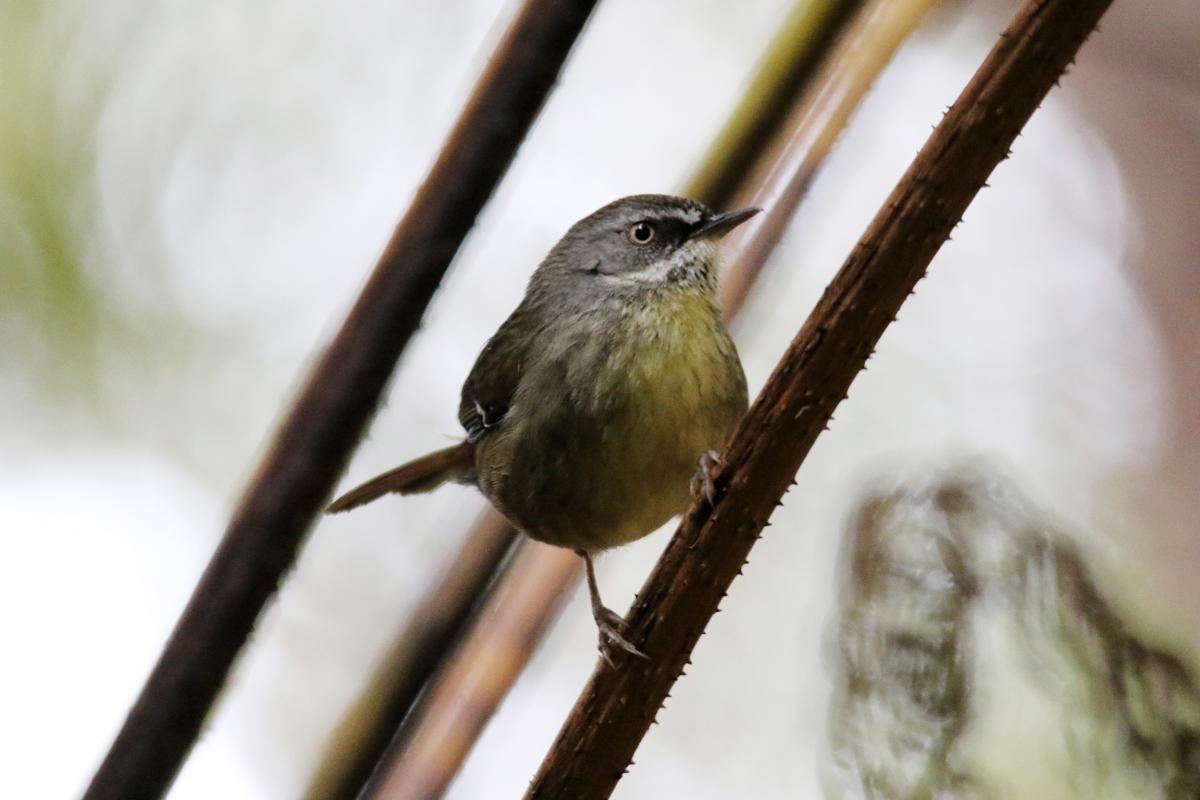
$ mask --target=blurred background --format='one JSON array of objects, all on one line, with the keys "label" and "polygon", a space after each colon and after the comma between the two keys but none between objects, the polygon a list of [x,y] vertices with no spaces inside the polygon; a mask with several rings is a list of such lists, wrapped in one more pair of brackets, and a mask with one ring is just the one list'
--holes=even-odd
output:
[{"label": "blurred background", "polygon": [[[0,615],[6,640],[0,667],[0,796],[50,798],[78,795],[115,733],[220,536],[230,507],[314,353],[335,329],[426,169],[512,8],[506,0],[184,3],[167,0],[6,0],[0,9]],[[864,504],[970,474],[976,496],[1072,543],[1127,634],[1174,655],[1191,671],[1200,637],[1200,134],[1200,6],[1190,0],[1118,0],[1068,77],[1037,114],[908,303],[810,457],[616,793],[619,798],[854,797],[836,705],[845,666],[848,533],[860,532]],[[437,296],[345,481],[347,485],[456,437],[457,390],[484,341],[516,303],[535,264],[570,223],[619,195],[674,190],[702,155],[791,6],[790,0],[603,0],[545,111]],[[483,501],[457,486],[321,522],[255,636],[170,797],[289,798],[301,795],[334,725]],[[885,71],[817,180],[735,329],[755,392],[849,249],[1017,6],[1000,0],[961,0],[934,12]],[[971,733],[955,746],[975,792],[1016,797],[1178,797],[1139,766],[1122,767],[1122,743],[1081,743],[1080,718],[1103,717],[1102,701],[1065,701],[1048,662],[1031,659],[1002,613],[975,629]],[[595,631],[579,589],[451,788],[451,798],[516,797],[524,788],[595,662]],[[606,557],[598,567],[608,604],[623,610],[666,542],[666,530]]]}]

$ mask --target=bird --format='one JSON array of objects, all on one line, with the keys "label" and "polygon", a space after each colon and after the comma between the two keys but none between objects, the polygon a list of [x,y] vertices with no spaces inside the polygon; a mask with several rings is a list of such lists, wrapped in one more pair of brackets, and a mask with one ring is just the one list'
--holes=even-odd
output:
[{"label": "bird", "polygon": [[720,453],[748,406],[747,383],[738,351],[722,320],[717,294],[721,238],[759,212],[755,207],[718,214],[699,201],[670,195],[642,194],[617,199],[572,225],[533,272],[522,300],[483,347],[462,387],[457,416],[466,436],[455,444],[403,464],[343,494],[327,508],[330,513],[344,512],[390,493],[405,495],[428,492],[450,481],[474,486],[521,532],[534,540],[573,550],[583,559],[601,655],[611,664],[620,652],[647,657],[626,639],[626,621],[602,602],[592,558],[598,553],[640,539],[686,509],[690,499],[714,500],[713,475]]}]

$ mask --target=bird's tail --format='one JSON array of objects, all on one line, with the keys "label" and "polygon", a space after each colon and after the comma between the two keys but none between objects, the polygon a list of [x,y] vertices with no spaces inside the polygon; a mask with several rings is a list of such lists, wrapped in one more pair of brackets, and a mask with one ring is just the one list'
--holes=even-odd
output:
[{"label": "bird's tail", "polygon": [[457,445],[430,453],[384,473],[340,496],[326,510],[327,514],[346,511],[374,500],[389,492],[404,495],[431,491],[447,481],[463,479],[473,471],[475,466],[473,445],[465,440]]}]

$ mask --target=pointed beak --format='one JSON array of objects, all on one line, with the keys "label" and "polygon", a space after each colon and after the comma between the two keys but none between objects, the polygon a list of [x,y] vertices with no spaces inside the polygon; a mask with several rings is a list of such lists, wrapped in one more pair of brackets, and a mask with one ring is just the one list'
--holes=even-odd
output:
[{"label": "pointed beak", "polygon": [[714,215],[701,223],[688,235],[688,239],[701,238],[719,238],[725,235],[760,212],[760,208],[747,208]]}]

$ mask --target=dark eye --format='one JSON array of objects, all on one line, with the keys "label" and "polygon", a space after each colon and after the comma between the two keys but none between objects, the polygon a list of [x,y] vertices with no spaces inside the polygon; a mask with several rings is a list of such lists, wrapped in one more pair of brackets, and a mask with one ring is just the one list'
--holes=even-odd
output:
[{"label": "dark eye", "polygon": [[643,246],[648,244],[654,239],[655,233],[655,228],[653,224],[645,221],[639,221],[630,227],[628,233],[628,237],[631,242],[636,245]]}]

